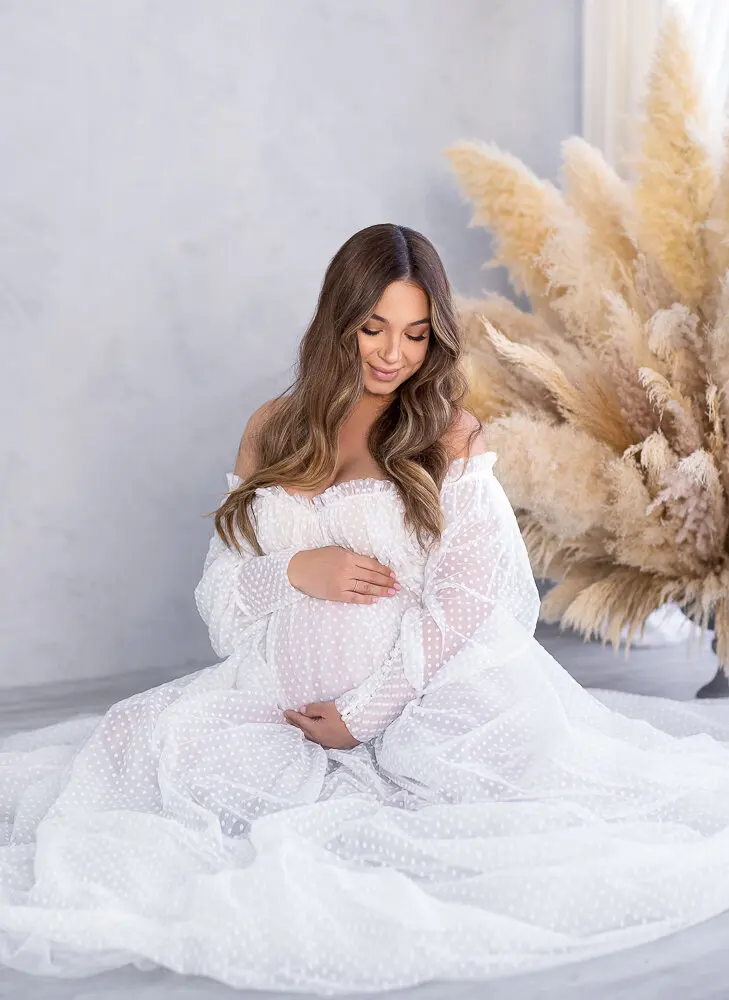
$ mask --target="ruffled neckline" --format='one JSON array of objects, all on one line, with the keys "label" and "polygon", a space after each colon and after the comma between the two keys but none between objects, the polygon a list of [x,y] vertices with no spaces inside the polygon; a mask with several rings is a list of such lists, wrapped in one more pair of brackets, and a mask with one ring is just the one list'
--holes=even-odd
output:
[{"label": "ruffled neckline", "polygon": [[[364,494],[373,495],[384,493],[398,493],[395,483],[390,480],[376,477],[360,477],[333,484],[318,494],[311,497],[298,493],[290,493],[278,484],[260,487],[256,490],[256,496],[271,495],[280,496],[307,507],[315,507],[345,497]],[[459,471],[467,460],[466,475],[472,470],[491,469],[497,458],[497,454],[491,450],[471,456],[456,458],[450,463],[441,488],[441,492],[454,482],[460,481]],[[229,491],[241,484],[242,480],[236,473],[227,473]]]}]

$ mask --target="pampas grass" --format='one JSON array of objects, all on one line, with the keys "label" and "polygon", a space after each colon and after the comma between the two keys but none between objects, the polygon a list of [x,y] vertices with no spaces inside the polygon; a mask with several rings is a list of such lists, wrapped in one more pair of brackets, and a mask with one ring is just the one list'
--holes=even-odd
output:
[{"label": "pampas grass", "polygon": [[722,165],[712,162],[698,83],[680,13],[672,8],[665,19],[647,82],[640,147],[633,159],[634,181],[623,181],[598,151],[576,136],[563,142],[562,189],[538,178],[520,160],[489,143],[461,142],[445,153],[475,211],[469,225],[485,225],[495,236],[496,256],[487,266],[506,265],[515,289],[528,295],[533,309],[528,314],[500,295],[458,300],[467,343],[471,408],[482,418],[489,445],[500,454],[499,477],[516,512],[535,572],[557,582],[542,601],[542,616],[619,645],[626,634],[626,650],[650,613],[669,600],[682,604],[703,629],[713,612],[721,664],[729,665],[729,449],[729,133]]}]

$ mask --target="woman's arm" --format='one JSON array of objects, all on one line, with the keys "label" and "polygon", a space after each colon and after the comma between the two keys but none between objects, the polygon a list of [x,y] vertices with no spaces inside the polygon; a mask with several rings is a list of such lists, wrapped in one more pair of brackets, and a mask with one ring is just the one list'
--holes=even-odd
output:
[{"label": "woman's arm", "polygon": [[245,539],[239,538],[242,549],[242,555],[226,547],[216,531],[210,541],[204,564],[202,576],[194,592],[195,601],[200,615],[208,628],[211,644],[217,655],[222,657],[230,655],[236,647],[244,631],[255,621],[307,596],[290,583],[287,572],[289,562],[299,548],[284,549],[264,556],[256,554]]},{"label": "woman's arm", "polygon": [[384,731],[402,712],[407,703],[419,698],[436,676],[447,664],[455,664],[461,653],[469,647],[477,652],[476,669],[486,668],[492,660],[502,610],[532,633],[538,616],[539,599],[525,547],[511,507],[491,468],[496,455],[483,456],[458,479],[444,485],[442,496],[446,526],[439,546],[427,559],[421,605],[405,612],[399,637],[382,669],[334,702],[352,736],[364,743]]},{"label": "woman's arm", "polygon": [[[243,554],[227,548],[218,533],[214,530],[205,559],[202,575],[194,594],[199,613],[208,628],[211,644],[217,655],[225,657],[233,652],[243,632],[258,619],[305,597],[302,591],[293,586],[288,576],[288,564],[300,547],[292,547],[266,555],[256,553],[245,538],[237,534]],[[254,470],[257,457],[256,437],[274,400],[266,402],[252,414],[243,433],[237,455],[234,474],[244,479]],[[233,489],[234,481],[229,476],[228,489]]]}]

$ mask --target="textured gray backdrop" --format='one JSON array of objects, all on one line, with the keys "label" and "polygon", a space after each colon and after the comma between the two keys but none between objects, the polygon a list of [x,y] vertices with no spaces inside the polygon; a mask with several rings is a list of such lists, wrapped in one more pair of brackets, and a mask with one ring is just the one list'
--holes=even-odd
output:
[{"label": "textured gray backdrop", "polygon": [[4,0],[0,5],[0,311],[2,359],[0,366],[0,687],[178,666],[181,672],[216,662],[192,599],[213,522],[202,514],[216,507],[244,424],[253,408],[288,384],[295,348],[313,310],[325,267],[338,246],[356,230],[376,222],[394,221],[420,229],[439,247],[457,291],[468,295],[505,283],[503,274],[480,270],[490,247],[483,229],[466,229],[471,211],[460,196],[441,149],[461,138],[492,139],[546,177],[558,174],[560,140],[578,129],[580,0],[156,0]]}]

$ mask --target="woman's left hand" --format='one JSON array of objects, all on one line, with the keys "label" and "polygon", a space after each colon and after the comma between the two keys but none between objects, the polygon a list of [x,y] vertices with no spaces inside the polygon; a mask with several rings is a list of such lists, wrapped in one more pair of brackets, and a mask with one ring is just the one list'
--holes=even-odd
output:
[{"label": "woman's left hand", "polygon": [[283,713],[288,722],[300,728],[307,738],[327,748],[346,749],[359,745],[359,741],[352,736],[341,717],[333,701],[311,703],[303,707],[301,711],[287,710]]}]

